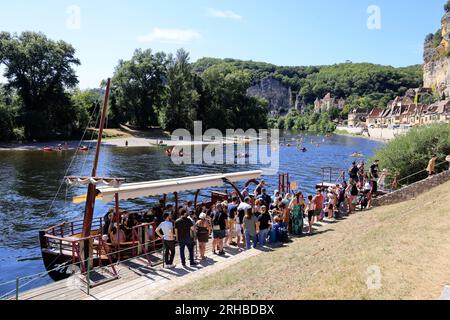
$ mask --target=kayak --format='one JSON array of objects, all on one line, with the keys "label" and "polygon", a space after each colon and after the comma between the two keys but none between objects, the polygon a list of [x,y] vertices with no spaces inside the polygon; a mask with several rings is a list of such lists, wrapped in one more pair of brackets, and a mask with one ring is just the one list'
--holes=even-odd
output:
[{"label": "kayak", "polygon": [[356,153],[352,154],[352,157],[364,157],[364,155],[359,153]]}]

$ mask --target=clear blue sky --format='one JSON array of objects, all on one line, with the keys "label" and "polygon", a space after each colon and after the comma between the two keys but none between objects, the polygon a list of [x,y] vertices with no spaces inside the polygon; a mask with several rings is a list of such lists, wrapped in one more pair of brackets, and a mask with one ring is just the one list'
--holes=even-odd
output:
[{"label": "clear blue sky", "polygon": [[[26,30],[41,31],[53,39],[62,39],[74,45],[82,64],[77,70],[81,88],[97,87],[102,79],[111,76],[119,58],[128,59],[136,48],[149,48],[173,52],[182,47],[189,51],[193,61],[205,56],[223,58],[227,57],[268,62],[280,65],[315,65],[339,63],[346,60],[402,66],[422,63],[422,51],[424,36],[439,29],[445,0],[227,0],[192,0],[188,1],[174,0],[131,0],[127,1],[111,0],[17,0],[13,1],[1,0],[0,31],[19,32]],[[367,26],[368,15],[367,10],[370,5],[377,5],[381,11],[381,29],[370,30]],[[80,23],[70,18],[78,15],[66,12],[72,4],[80,8]]]}]

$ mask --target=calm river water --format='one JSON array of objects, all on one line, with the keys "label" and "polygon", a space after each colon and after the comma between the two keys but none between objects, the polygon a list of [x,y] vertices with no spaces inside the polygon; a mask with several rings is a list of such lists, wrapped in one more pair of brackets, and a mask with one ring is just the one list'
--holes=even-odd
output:
[{"label": "calm river water", "polygon": [[[74,152],[46,153],[39,151],[0,151],[0,296],[15,288],[15,283],[1,285],[16,278],[45,271],[41,259],[38,238],[38,231],[64,221],[82,219],[83,205],[72,205],[69,200],[74,196],[84,193],[83,189],[67,189],[64,185],[55,199],[57,191],[70,163],[74,158],[71,169],[66,175],[89,175],[93,156],[92,150],[87,156],[81,155],[74,157]],[[321,182],[321,167],[329,166],[348,168],[353,160],[350,154],[361,151],[368,159],[382,143],[364,139],[342,136],[335,136],[328,138],[313,135],[305,137],[306,154],[293,147],[280,147],[280,171],[290,173],[293,181],[299,181],[301,190],[307,193],[314,192],[314,185]],[[203,165],[175,166],[164,153],[164,149],[154,148],[121,148],[109,147],[102,150],[98,175],[102,176],[127,178],[127,182],[146,181],[223,172],[234,172],[260,169],[255,166],[213,166]],[[122,205],[139,209],[147,208],[158,199],[145,199]],[[25,286],[25,290],[50,282],[50,278],[42,277]],[[277,188],[277,176],[265,177],[271,191]],[[107,207],[100,202],[96,206],[96,215],[103,215]],[[299,135],[293,134],[285,134],[286,141],[298,139]],[[54,198],[53,210],[49,211]],[[184,199],[190,195],[184,195]]]}]

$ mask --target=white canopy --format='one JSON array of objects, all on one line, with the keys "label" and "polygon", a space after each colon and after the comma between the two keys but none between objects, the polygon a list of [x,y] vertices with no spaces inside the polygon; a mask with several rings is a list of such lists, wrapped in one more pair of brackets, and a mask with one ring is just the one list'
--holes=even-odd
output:
[{"label": "white canopy", "polygon": [[102,187],[97,189],[100,191],[99,198],[106,202],[110,202],[114,200],[116,192],[119,194],[119,200],[123,200],[134,199],[142,197],[159,196],[172,193],[192,190],[196,190],[214,187],[220,187],[224,185],[223,179],[227,179],[231,182],[247,181],[253,179],[259,179],[262,175],[262,171],[253,171],[223,174],[216,174],[182,178],[155,181],[135,183],[123,184],[119,187]]}]

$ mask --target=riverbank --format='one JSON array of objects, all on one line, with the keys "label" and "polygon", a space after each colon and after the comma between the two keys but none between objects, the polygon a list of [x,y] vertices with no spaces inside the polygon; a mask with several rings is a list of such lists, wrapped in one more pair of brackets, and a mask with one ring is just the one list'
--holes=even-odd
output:
[{"label": "riverbank", "polygon": [[356,138],[360,138],[369,140],[374,141],[382,142],[385,143],[390,141],[391,140],[378,138],[372,137],[370,137],[366,135],[357,134],[349,132],[345,130],[336,130],[334,133],[335,135],[351,137]]},{"label": "riverbank", "polygon": [[450,181],[415,199],[394,205],[376,208],[366,212],[354,215],[340,223],[327,225],[314,236],[297,239],[291,244],[281,249],[250,258],[216,274],[204,278],[194,286],[184,286],[165,295],[161,299],[185,299],[186,296],[200,300],[217,299],[234,299],[238,300],[259,299],[307,300],[338,299],[393,299],[397,300],[410,299],[438,299],[445,285],[450,284],[450,278],[447,271],[450,267],[450,236],[447,231],[450,214]]},{"label": "riverbank", "polygon": [[366,130],[362,128],[341,127],[337,127],[334,133],[340,135],[348,136],[357,137],[363,138],[375,141],[386,142],[390,141],[394,139],[399,136],[406,134],[410,129],[401,129],[379,128],[370,128]]},{"label": "riverbank", "polygon": [[[169,139],[167,134],[161,131],[156,132],[152,131],[153,135],[148,132],[144,131],[131,130],[131,129],[126,130],[106,129],[101,145],[116,147],[126,147],[130,148],[139,147],[156,147],[160,146],[169,147],[177,147],[199,145],[227,145],[236,143],[248,143],[255,140],[247,139],[241,137],[236,140],[224,138],[212,141],[173,141]],[[68,141],[54,140],[56,141],[40,142],[6,143],[0,144],[0,151],[37,151],[42,150],[46,147],[57,149],[60,144],[64,150],[76,150],[80,145],[80,141]],[[86,140],[81,144],[85,146],[95,147],[96,140]]]}]

